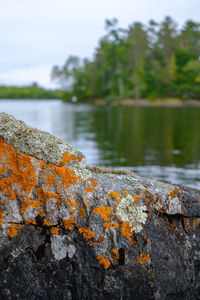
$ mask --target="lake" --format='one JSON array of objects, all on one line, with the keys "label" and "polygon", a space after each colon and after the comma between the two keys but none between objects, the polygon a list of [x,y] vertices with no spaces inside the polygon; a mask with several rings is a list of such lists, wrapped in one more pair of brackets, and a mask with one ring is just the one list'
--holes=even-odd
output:
[{"label": "lake", "polygon": [[0,111],[12,114],[18,119],[22,120],[31,126],[45,130],[63,139],[68,143],[77,147],[86,155],[88,165],[94,165],[128,169],[133,171],[142,176],[168,180],[176,183],[180,183],[195,187],[200,189],[200,108],[196,107],[138,107],[106,106],[98,106],[86,104],[68,104],[58,100],[0,100]]}]

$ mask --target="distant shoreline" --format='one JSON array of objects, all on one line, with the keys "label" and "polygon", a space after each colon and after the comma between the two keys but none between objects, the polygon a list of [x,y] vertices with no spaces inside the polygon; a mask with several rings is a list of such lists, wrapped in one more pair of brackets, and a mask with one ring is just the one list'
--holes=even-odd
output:
[{"label": "distant shoreline", "polygon": [[82,102],[76,101],[78,102],[74,103],[70,101],[65,101],[60,98],[0,98],[0,101],[27,101],[31,100],[32,101],[36,101],[40,100],[47,101],[59,100],[63,102],[64,103],[75,104],[73,105],[82,104],[88,104],[100,106],[124,106],[147,107],[200,107],[200,100],[188,100],[184,101],[179,99],[161,99],[152,101],[148,100],[141,99],[139,100],[129,99],[121,100],[117,100],[110,102],[108,102],[102,99],[95,100],[93,101]]}]

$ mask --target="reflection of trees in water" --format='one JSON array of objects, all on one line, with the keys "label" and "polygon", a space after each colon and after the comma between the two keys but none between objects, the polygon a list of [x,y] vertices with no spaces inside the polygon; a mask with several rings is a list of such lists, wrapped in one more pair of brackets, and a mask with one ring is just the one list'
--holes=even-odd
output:
[{"label": "reflection of trees in water", "polygon": [[101,160],[109,162],[106,165],[121,166],[132,166],[153,164],[163,166],[174,165],[178,167],[183,167],[189,164],[197,164],[199,160],[200,130],[200,111],[196,108],[160,108],[150,107],[146,108],[138,107],[102,107],[93,110],[90,116],[92,119],[90,130],[95,133],[95,140],[98,144],[100,150]]}]

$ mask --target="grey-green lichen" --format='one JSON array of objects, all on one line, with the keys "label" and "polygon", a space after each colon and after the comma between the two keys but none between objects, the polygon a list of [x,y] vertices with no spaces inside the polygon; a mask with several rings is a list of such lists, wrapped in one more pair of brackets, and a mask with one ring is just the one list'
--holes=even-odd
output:
[{"label": "grey-green lichen", "polygon": [[[16,149],[22,152],[32,155],[36,156],[38,158],[43,160],[48,163],[59,164],[63,157],[64,152],[67,152],[76,156],[83,156],[83,154],[74,147],[70,146],[60,139],[50,134],[50,133],[27,126],[24,122],[16,120],[14,117],[5,113],[0,113],[0,136],[5,140],[7,144],[13,143]],[[75,164],[79,164],[78,160],[73,160],[72,163]]]},{"label": "grey-green lichen", "polygon": [[128,195],[124,198],[123,198],[119,205],[118,205],[116,214],[125,222],[129,222],[130,228],[131,226],[131,231],[133,231],[137,233],[141,231],[143,227],[142,225],[145,224],[147,217],[146,209],[147,211],[147,209],[145,205],[137,205],[135,204],[132,196],[130,195]]}]

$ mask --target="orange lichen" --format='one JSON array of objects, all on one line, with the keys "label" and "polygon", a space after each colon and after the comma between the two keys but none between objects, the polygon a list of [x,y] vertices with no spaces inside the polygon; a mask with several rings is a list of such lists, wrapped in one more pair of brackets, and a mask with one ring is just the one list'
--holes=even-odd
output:
[{"label": "orange lichen", "polygon": [[50,186],[54,183],[55,179],[53,175],[47,175],[46,180],[48,185]]},{"label": "orange lichen", "polygon": [[130,237],[132,238],[129,238],[129,243],[130,241],[131,245],[136,244],[136,241],[134,237]]},{"label": "orange lichen", "polygon": [[21,207],[21,211],[20,209],[21,214],[24,214],[26,210],[30,205],[34,208],[38,208],[39,206],[38,202],[29,198],[27,195],[23,195],[23,199],[24,198],[28,199],[24,202],[23,203]]},{"label": "orange lichen", "polygon": [[3,222],[4,214],[5,211],[1,211],[0,214],[0,226],[3,226]]},{"label": "orange lichen", "polygon": [[7,197],[12,200],[16,199],[16,193],[13,188],[14,183],[20,186],[20,191],[25,191],[29,193],[33,190],[34,187],[37,183],[37,179],[34,168],[32,165],[31,158],[28,154],[24,154],[17,151],[11,142],[8,146],[2,138],[0,138],[0,155],[4,164],[1,169],[1,172],[8,170],[11,170],[11,174],[8,178],[3,178],[0,182],[0,191],[3,192],[5,191]]},{"label": "orange lichen", "polygon": [[25,224],[31,224],[36,225],[36,220],[28,219],[24,219]]},{"label": "orange lichen", "polygon": [[131,228],[129,222],[124,222],[123,220],[122,225],[122,227],[121,232],[124,237],[128,238],[132,236],[134,234],[131,232]]},{"label": "orange lichen", "polygon": [[47,200],[51,199],[55,199],[59,200],[60,199],[60,195],[55,193],[51,193],[47,191],[42,188],[38,188],[36,191],[37,200],[36,200],[38,204],[38,206],[44,205],[47,201]]},{"label": "orange lichen", "polygon": [[51,233],[54,234],[59,234],[59,228],[55,227],[51,227],[50,230]]},{"label": "orange lichen", "polygon": [[63,158],[60,162],[58,166],[61,167],[65,166],[65,164],[67,164],[71,162],[72,160],[76,160],[77,159],[75,155],[74,154],[70,154],[67,152],[66,151],[63,155]]},{"label": "orange lichen", "polygon": [[133,197],[135,206],[138,206],[138,200],[142,198],[140,195],[136,195],[134,196]]},{"label": "orange lichen", "polygon": [[97,258],[99,261],[99,263],[103,265],[105,269],[108,269],[110,266],[110,261],[102,256],[98,256]]},{"label": "orange lichen", "polygon": [[85,191],[88,193],[96,190],[95,187],[91,186],[89,186],[85,188]]},{"label": "orange lichen", "polygon": [[174,190],[169,193],[169,195],[171,198],[172,199],[176,197],[177,197],[177,196],[180,191],[178,188],[175,188]]},{"label": "orange lichen", "polygon": [[91,246],[95,243],[93,241],[88,241],[89,246]]},{"label": "orange lichen", "polygon": [[110,229],[111,229],[112,226],[111,225],[110,220],[106,220],[103,225],[105,228]]},{"label": "orange lichen", "polygon": [[52,223],[45,218],[43,221],[43,225],[48,226],[52,226]]},{"label": "orange lichen", "polygon": [[85,201],[83,201],[84,206],[87,207],[88,205],[89,204]]},{"label": "orange lichen", "polygon": [[77,208],[78,207],[78,203],[77,203],[74,201],[70,199],[69,198],[66,202],[70,204],[72,207]]},{"label": "orange lichen", "polygon": [[148,254],[144,255],[146,254],[140,254],[138,258],[137,259],[138,263],[143,264],[146,262],[149,262],[150,256],[149,252]]},{"label": "orange lichen", "polygon": [[198,218],[194,218],[193,221],[193,228],[197,228],[195,227],[198,226],[199,222],[199,219]]},{"label": "orange lichen", "polygon": [[17,235],[18,232],[17,231],[15,227],[15,224],[14,223],[10,223],[10,227],[7,231],[7,234],[12,238]]},{"label": "orange lichen", "polygon": [[74,218],[72,217],[68,218],[70,219],[64,220],[63,219],[63,223],[66,230],[70,230],[70,231],[74,228],[75,222]]},{"label": "orange lichen", "polygon": [[111,216],[112,210],[111,212],[111,207],[107,207],[102,206],[98,207],[94,209],[93,208],[93,213],[97,214],[98,212],[102,218],[106,220],[109,216],[110,214]]},{"label": "orange lichen", "polygon": [[119,260],[119,251],[117,249],[113,248],[112,251],[113,252],[115,256],[115,260]]},{"label": "orange lichen", "polygon": [[86,216],[86,212],[85,207],[84,209],[83,207],[79,209],[79,215],[82,219],[83,218]]},{"label": "orange lichen", "polygon": [[89,229],[81,228],[79,228],[79,232],[83,234],[83,237],[87,239],[91,239],[95,237],[95,236],[94,232]]},{"label": "orange lichen", "polygon": [[73,215],[77,212],[75,211],[77,210],[73,209],[69,212]]},{"label": "orange lichen", "polygon": [[119,196],[121,195],[114,191],[111,191],[108,196],[108,198],[114,198],[112,199],[122,200],[121,196]]},{"label": "orange lichen", "polygon": [[116,222],[113,226],[114,229],[118,229],[119,227],[119,223]]},{"label": "orange lichen", "polygon": [[126,193],[128,195],[129,194],[128,190],[124,190],[123,193]]},{"label": "orange lichen", "polygon": [[19,231],[22,227],[22,225],[20,224],[19,225],[18,223],[17,228]]},{"label": "orange lichen", "polygon": [[76,184],[78,179],[74,171],[64,167],[59,167],[52,164],[49,164],[50,166],[53,170],[54,175],[57,176],[61,177],[63,181],[65,187],[68,188],[69,188],[71,184]]},{"label": "orange lichen", "polygon": [[189,219],[188,217],[185,217],[183,218],[184,222],[184,227],[187,232],[189,227],[190,226]]},{"label": "orange lichen", "polygon": [[101,243],[104,239],[103,235],[102,237],[101,235],[97,241],[99,243]]}]

